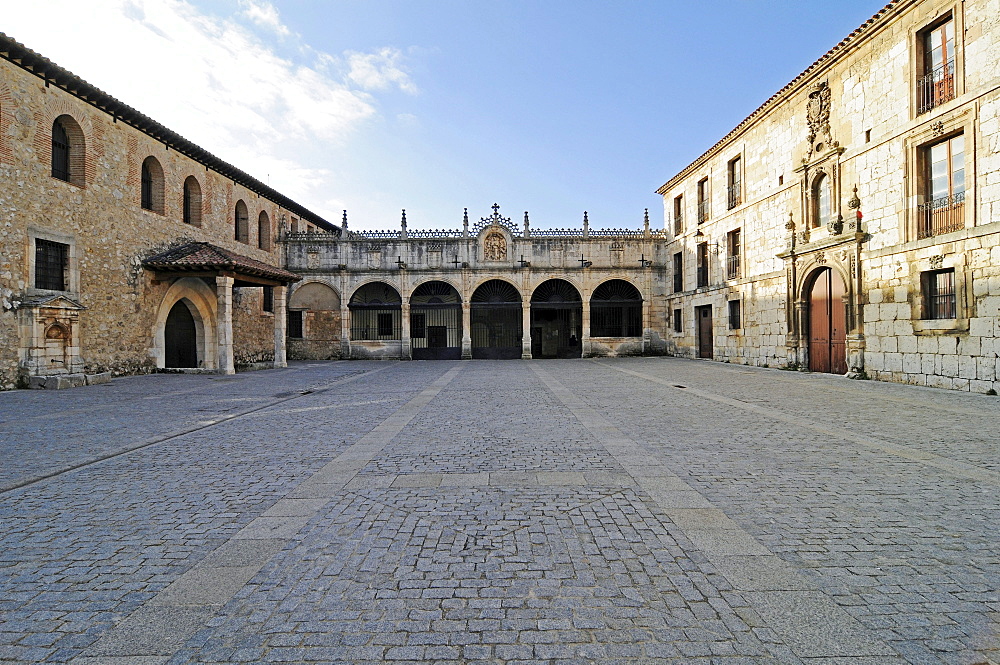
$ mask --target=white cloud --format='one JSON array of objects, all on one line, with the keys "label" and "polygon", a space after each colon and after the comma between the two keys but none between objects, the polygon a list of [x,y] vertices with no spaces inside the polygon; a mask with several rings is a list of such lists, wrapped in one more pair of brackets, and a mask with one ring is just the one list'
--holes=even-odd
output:
[{"label": "white cloud", "polygon": [[[37,0],[31,3],[10,3],[4,9],[3,30],[10,36],[259,179],[308,207],[327,204],[337,183],[327,165],[345,142],[378,113],[375,93],[395,86],[411,92],[416,88],[403,69],[401,52],[387,47],[374,53],[327,54],[305,45],[297,62],[283,56],[254,33],[247,21],[280,35],[292,34],[271,4],[263,0],[240,0],[241,11],[230,17],[211,16],[183,0]],[[38,16],[60,16],[57,25]]]},{"label": "white cloud", "polygon": [[271,30],[281,37],[287,37],[291,35],[289,28],[282,23],[277,10],[271,3],[258,0],[240,0],[240,6],[243,7],[243,14],[255,23],[260,26]]},{"label": "white cloud", "polygon": [[416,93],[417,89],[401,65],[402,53],[397,49],[385,46],[374,53],[347,52],[347,60],[349,68],[348,78],[366,90],[386,90],[394,86],[398,86],[402,90],[411,94]]}]

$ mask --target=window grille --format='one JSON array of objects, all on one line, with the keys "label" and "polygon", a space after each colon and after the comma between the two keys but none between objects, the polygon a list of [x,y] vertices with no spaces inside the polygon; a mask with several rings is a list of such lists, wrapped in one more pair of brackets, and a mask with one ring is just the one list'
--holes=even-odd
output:
[{"label": "window grille", "polygon": [[288,313],[288,319],[287,323],[288,327],[288,338],[301,339],[304,337],[303,330],[303,311],[299,310],[290,310]]},{"label": "window grille", "polygon": [[923,279],[925,310],[925,319],[956,319],[956,305],[955,274],[953,269],[924,272]]},{"label": "window grille", "polygon": [[917,205],[917,238],[926,238],[958,230],[965,226],[964,200],[965,196],[964,150],[964,134],[958,134],[922,149],[924,172],[922,187],[924,202]]},{"label": "window grille", "polygon": [[35,239],[35,288],[61,291],[66,290],[66,275],[68,264],[68,245],[61,243],[39,239]]},{"label": "window grille", "polygon": [[727,272],[727,279],[737,279],[740,277],[741,257],[741,234],[739,229],[735,229],[727,234],[727,260],[726,264]]}]

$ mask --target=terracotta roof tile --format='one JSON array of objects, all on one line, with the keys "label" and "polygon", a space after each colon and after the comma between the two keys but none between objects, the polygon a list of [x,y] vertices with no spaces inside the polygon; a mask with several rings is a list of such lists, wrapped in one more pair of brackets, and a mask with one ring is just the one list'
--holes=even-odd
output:
[{"label": "terracotta roof tile", "polygon": [[214,270],[231,272],[241,275],[260,277],[285,282],[295,282],[301,279],[298,275],[274,266],[256,260],[206,242],[190,242],[149,257],[142,262],[146,269],[173,272]]}]

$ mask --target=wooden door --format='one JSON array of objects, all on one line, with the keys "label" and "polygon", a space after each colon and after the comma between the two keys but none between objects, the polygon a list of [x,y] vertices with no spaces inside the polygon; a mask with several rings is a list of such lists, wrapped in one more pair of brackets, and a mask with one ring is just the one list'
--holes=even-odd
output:
[{"label": "wooden door", "polygon": [[181,301],[177,301],[173,306],[168,315],[164,332],[165,351],[164,366],[168,368],[197,368],[197,332],[194,319],[187,305]]},{"label": "wooden door", "polygon": [[713,358],[713,327],[711,306],[700,306],[695,308],[696,312],[698,336],[698,350],[700,358]]},{"label": "wooden door", "polygon": [[843,374],[847,371],[846,362],[846,315],[844,303],[845,286],[838,273],[829,268],[823,268],[816,277],[811,289],[809,311],[809,371]]}]

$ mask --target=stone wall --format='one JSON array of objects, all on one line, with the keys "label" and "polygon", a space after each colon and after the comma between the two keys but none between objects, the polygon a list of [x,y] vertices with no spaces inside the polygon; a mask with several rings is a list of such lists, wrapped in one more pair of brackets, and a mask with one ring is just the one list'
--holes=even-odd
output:
[{"label": "stone wall", "polygon": [[[665,253],[683,255],[684,287],[668,296],[667,308],[682,311],[682,331],[669,336],[671,353],[692,357],[699,354],[693,308],[710,304],[713,312],[713,358],[720,361],[808,368],[811,279],[828,267],[845,282],[847,368],[851,375],[984,392],[1000,388],[995,340],[1000,319],[1000,79],[996,64],[1000,49],[1000,4],[995,0],[972,0],[963,3],[927,0],[897,3],[791,83],[730,134],[662,187],[665,229],[673,230],[675,197],[683,195],[684,229],[667,243]],[[965,136],[965,206],[958,229],[921,237],[927,146],[957,135]],[[956,94],[926,111],[917,108],[921,33],[947,19],[956,24]],[[931,271],[955,269],[958,311],[955,320],[929,320],[924,283]],[[731,279],[725,269],[727,233],[739,227],[742,238],[740,274]],[[727,195],[729,162],[737,156],[742,163],[742,201],[731,207]],[[697,246],[710,243],[709,285],[696,288]],[[696,204],[700,179],[709,178],[710,219],[698,224]],[[817,225],[819,182],[831,190],[832,223]],[[726,320],[727,302],[735,298],[742,302],[742,328],[730,331]]]},{"label": "stone wall", "polygon": [[[154,322],[168,284],[154,281],[140,266],[143,258],[185,240],[208,241],[266,263],[280,265],[279,248],[258,249],[258,217],[266,211],[272,239],[278,236],[278,221],[292,215],[275,204],[123,122],[5,60],[0,62],[0,202],[0,388],[13,388],[18,381],[19,365],[25,361],[24,331],[19,324],[19,305],[42,292],[34,288],[33,257],[31,250],[35,238],[49,238],[70,245],[69,288],[65,293],[84,307],[79,316],[80,352],[87,371],[122,374],[151,371],[156,365],[151,357]],[[255,294],[245,298],[235,314],[237,362],[267,360],[273,352],[273,315],[260,311],[259,288]],[[68,114],[81,129],[84,141],[82,186],[51,176],[51,132],[55,118]],[[140,166],[149,155],[156,158],[162,170],[162,196],[157,202],[162,212],[143,209],[140,204]],[[201,226],[182,222],[183,182],[192,175],[201,188]],[[235,241],[233,210],[239,199],[248,207],[249,237],[246,243]]]}]

